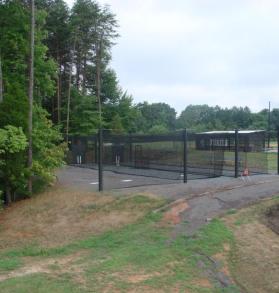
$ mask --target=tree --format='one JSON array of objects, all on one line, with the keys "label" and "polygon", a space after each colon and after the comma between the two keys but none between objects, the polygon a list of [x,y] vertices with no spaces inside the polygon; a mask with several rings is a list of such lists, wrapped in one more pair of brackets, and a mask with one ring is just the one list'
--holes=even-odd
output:
[{"label": "tree", "polygon": [[164,103],[157,103],[149,104],[146,102],[137,105],[136,107],[141,113],[141,117],[138,122],[138,127],[141,129],[139,130],[147,133],[150,129],[156,125],[160,125],[167,129],[169,131],[175,130],[176,114],[175,110],[168,105]]},{"label": "tree", "polygon": [[2,69],[1,54],[1,50],[0,53],[0,103],[4,102],[3,101],[3,82],[2,73]]},{"label": "tree", "polygon": [[48,50],[47,54],[55,61],[57,66],[56,70],[57,74],[55,79],[56,81],[56,92],[52,99],[45,101],[45,106],[52,115],[52,119],[57,123],[61,123],[62,116],[61,110],[63,102],[63,97],[67,95],[67,85],[70,63],[71,65],[71,56],[72,42],[73,40],[69,23],[69,16],[70,18],[69,10],[64,0],[36,0],[37,8],[43,9],[46,13],[46,15],[44,27],[47,32],[47,35],[43,42],[47,46]]},{"label": "tree", "polygon": [[74,35],[74,42],[73,51],[71,55],[71,61],[69,69],[69,77],[68,84],[67,101],[67,110],[66,127],[66,142],[68,143],[69,136],[70,118],[71,102],[71,98],[72,80],[73,62],[75,50],[75,39],[76,37]]},{"label": "tree", "polygon": [[[32,170],[33,158],[32,139],[33,125],[33,98],[34,76],[34,48],[35,26],[35,7],[34,0],[30,0],[31,17],[30,28],[30,46],[29,67],[29,77],[28,98],[29,102],[28,121],[28,140],[29,144],[28,145],[28,167],[31,171]],[[28,190],[31,195],[32,193],[32,173],[31,173],[28,180]]]},{"label": "tree", "polygon": [[[47,33],[43,30],[44,20],[46,16],[44,11],[36,10],[36,26],[33,32],[34,34],[32,42],[30,32],[30,17],[34,13],[30,13],[30,6],[24,1],[11,0],[3,2],[0,6],[0,21],[1,39],[0,46],[4,87],[3,92],[3,101],[0,105],[0,128],[5,129],[6,125],[11,125],[17,128],[21,127],[23,132],[31,143],[29,145],[34,147],[32,150],[32,167],[26,168],[26,162],[30,163],[28,156],[28,152],[23,151],[16,157],[9,156],[7,161],[9,166],[16,168],[17,176],[14,176],[13,193],[27,194],[28,186],[28,175],[33,174],[34,183],[42,179],[44,171],[53,172],[53,160],[61,163],[61,159],[57,160],[56,152],[49,152],[47,161],[39,150],[42,148],[36,148],[37,137],[36,124],[47,133],[43,126],[47,119],[33,113],[33,107],[41,109],[42,102],[52,96],[54,88],[55,64],[51,58],[46,56],[47,47],[42,42]],[[26,60],[31,59],[32,52],[30,43],[34,43],[33,51],[34,55],[33,62],[34,66],[29,65],[30,74],[28,74],[28,65]],[[5,182],[6,178],[4,166],[0,167],[0,181]],[[55,145],[57,151],[61,148],[61,140],[56,140]],[[48,145],[49,137],[43,136],[45,145],[50,149]],[[5,192],[4,196],[7,196],[8,189],[5,188]],[[32,79],[28,77],[33,77],[33,87],[32,84]],[[34,127],[28,128],[28,124]],[[33,18],[31,24],[35,21]],[[33,67],[33,75],[31,71]],[[32,124],[28,123],[32,120]],[[8,153],[8,149],[4,152]]]}]

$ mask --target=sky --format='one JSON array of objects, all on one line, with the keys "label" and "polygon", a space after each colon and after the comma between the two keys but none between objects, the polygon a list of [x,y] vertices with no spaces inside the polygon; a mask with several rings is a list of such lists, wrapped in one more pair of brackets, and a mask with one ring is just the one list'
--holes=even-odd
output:
[{"label": "sky", "polygon": [[[133,96],[135,102],[165,102],[175,108],[178,114],[189,104],[207,104],[213,106],[218,105],[223,107],[242,106],[249,106],[253,112],[268,107],[268,101],[275,108],[279,108],[279,0],[134,0],[98,0],[103,4],[108,4],[118,20],[120,37],[112,51],[112,58],[111,67],[116,71],[121,87]],[[73,0],[66,0],[67,4],[72,5]]]}]

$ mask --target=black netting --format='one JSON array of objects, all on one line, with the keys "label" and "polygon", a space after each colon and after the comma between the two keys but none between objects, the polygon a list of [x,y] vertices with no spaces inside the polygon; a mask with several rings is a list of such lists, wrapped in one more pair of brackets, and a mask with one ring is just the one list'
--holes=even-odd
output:
[{"label": "black netting", "polygon": [[[115,135],[108,132],[103,132],[103,166],[105,187],[114,188],[152,184],[175,183],[184,180],[184,174],[188,180],[226,176],[235,176],[236,168],[235,164],[236,154],[236,145],[238,145],[238,176],[244,175],[265,174],[277,171],[277,150],[267,149],[266,144],[266,135],[265,131],[239,132],[237,137],[234,132],[187,133],[181,131],[170,134],[162,135]],[[98,169],[98,135],[89,137],[70,137],[68,159],[69,164],[95,169]]]},{"label": "black netting", "polygon": [[183,137],[181,133],[176,133],[172,135],[160,135],[156,136],[142,135],[113,135],[105,134],[104,136],[103,161],[105,170],[110,171],[137,176],[142,176],[158,178],[169,180],[181,180],[183,173]]},{"label": "black netting", "polygon": [[269,172],[268,167],[268,154],[266,150],[266,143],[265,145],[266,137],[265,132],[256,132],[249,135],[250,136],[241,134],[239,136],[239,175],[243,175],[246,172],[251,175],[262,174],[266,174]]}]

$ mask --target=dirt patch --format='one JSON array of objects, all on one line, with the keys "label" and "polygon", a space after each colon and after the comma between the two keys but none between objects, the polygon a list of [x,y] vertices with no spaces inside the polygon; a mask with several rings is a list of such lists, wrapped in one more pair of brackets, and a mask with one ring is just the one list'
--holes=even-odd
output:
[{"label": "dirt patch", "polygon": [[230,278],[230,280],[232,280],[232,276],[229,267],[229,261],[228,261],[230,250],[230,246],[229,244],[225,244],[224,247],[224,251],[220,253],[216,254],[212,257],[215,261],[219,263],[219,271],[223,273],[226,276]]},{"label": "dirt patch", "polygon": [[188,209],[189,209],[189,206],[186,200],[179,200],[172,204],[172,205],[168,211],[166,211],[163,217],[162,222],[163,223],[175,225],[180,223],[181,221],[181,216],[180,218],[181,213],[182,213]]},{"label": "dirt patch", "polygon": [[144,271],[139,271],[135,272],[135,270],[133,267],[129,267],[124,270],[125,271],[120,272],[116,272],[111,275],[116,278],[132,284],[137,284],[145,281],[154,277],[158,277],[163,275],[163,273],[161,272],[157,272],[147,273]]},{"label": "dirt patch", "polygon": [[268,209],[266,215],[267,224],[275,233],[279,234],[279,204],[276,205]]},{"label": "dirt patch", "polygon": [[126,281],[128,281],[130,283],[136,284],[147,280],[155,276],[159,276],[162,274],[158,273],[154,273],[152,274],[138,274],[130,275],[126,277]]},{"label": "dirt patch", "polygon": [[197,279],[191,283],[193,284],[191,285],[197,286],[202,288],[211,289],[213,288],[213,287],[211,283],[208,279],[204,278],[205,279]]},{"label": "dirt patch", "polygon": [[137,202],[136,199],[128,197],[123,199],[107,195],[89,192],[81,192],[74,190],[69,190],[60,186],[52,188],[36,197],[15,204],[0,214],[0,249],[23,246],[34,242],[45,247],[54,247],[58,245],[64,245],[74,240],[92,235],[96,235],[112,229],[118,228],[136,221],[146,213],[153,206],[158,208],[158,202],[154,199],[149,199]]}]

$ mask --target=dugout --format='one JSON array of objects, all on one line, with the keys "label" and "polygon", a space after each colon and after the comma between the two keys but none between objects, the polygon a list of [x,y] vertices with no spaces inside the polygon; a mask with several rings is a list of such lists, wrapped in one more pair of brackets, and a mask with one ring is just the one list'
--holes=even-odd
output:
[{"label": "dugout", "polygon": [[[212,131],[206,132],[196,134],[196,149],[199,150],[218,150],[218,149],[226,151],[235,151],[235,131]],[[262,152],[265,148],[266,132],[262,130],[242,130],[238,132],[239,151],[246,152]]]}]

